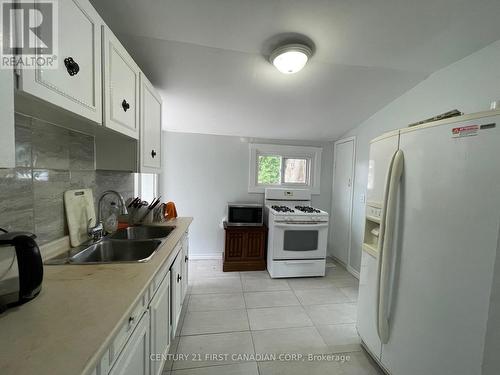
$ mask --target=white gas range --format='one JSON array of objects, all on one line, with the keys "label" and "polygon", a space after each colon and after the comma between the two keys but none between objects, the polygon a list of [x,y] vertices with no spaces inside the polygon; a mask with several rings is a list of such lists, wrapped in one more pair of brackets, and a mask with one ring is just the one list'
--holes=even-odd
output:
[{"label": "white gas range", "polygon": [[269,229],[268,239],[267,262],[268,272],[272,278],[320,276],[325,276],[329,216],[327,212],[311,207],[311,195],[309,191],[301,189],[286,189],[270,188],[265,190],[265,198],[266,210],[265,221]]}]

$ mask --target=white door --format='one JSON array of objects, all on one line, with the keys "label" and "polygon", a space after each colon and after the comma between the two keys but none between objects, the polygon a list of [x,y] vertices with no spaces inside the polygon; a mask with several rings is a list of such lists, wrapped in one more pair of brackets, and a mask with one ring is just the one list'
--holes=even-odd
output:
[{"label": "white door", "polygon": [[104,35],[103,39],[104,93],[104,125],[123,134],[133,138],[139,139],[139,83],[140,69],[116,37],[108,27],[104,25],[103,30]]},{"label": "white door", "polygon": [[[150,346],[152,356],[160,355],[164,355],[168,352],[170,343],[170,273],[167,273],[157,290],[150,304],[150,323],[151,327],[150,338]],[[161,375],[165,361],[163,356],[160,360],[151,360],[151,375]]]},{"label": "white door", "polygon": [[333,188],[330,241],[332,245],[333,252],[333,256],[345,264],[349,265],[350,249],[351,220],[353,187],[354,166],[355,146],[355,138],[351,138],[335,142]]},{"label": "white door", "polygon": [[141,114],[141,139],[140,164],[141,172],[146,173],[161,173],[161,105],[162,101],[161,98],[152,85],[142,73],[141,76],[141,106],[140,110]]},{"label": "white door", "polygon": [[[374,251],[369,252],[363,248],[361,260],[357,318],[357,329],[360,336],[368,349],[375,357],[380,358],[381,348],[381,343],[377,329],[378,285],[378,272],[379,260],[377,246]],[[374,140],[370,144],[367,191],[367,216],[373,216],[372,209],[381,210],[383,205],[384,195],[386,188],[386,181],[392,157],[398,149],[399,137],[397,132],[391,135],[385,135]],[[364,242],[373,242],[368,240],[369,236],[371,235],[368,221],[367,220]]]},{"label": "white door", "polygon": [[87,0],[68,0],[55,2],[58,7],[58,42],[57,69],[50,68],[24,69],[19,85],[19,89],[60,107],[90,119],[98,123],[102,123],[101,47],[101,26],[103,22],[99,15]]},{"label": "white door", "polygon": [[[401,132],[400,147],[404,154],[404,170],[401,185],[400,226],[395,233],[401,238],[396,244],[394,253],[398,254],[392,273],[396,280],[388,289],[388,294],[394,293],[392,308],[388,312],[390,331],[389,341],[382,349],[382,362],[392,374],[417,375],[423,374],[460,375],[480,374],[488,312],[493,270],[495,260],[500,216],[500,164],[498,160],[498,147],[500,140],[500,116]],[[461,132],[455,128],[474,126]]]},{"label": "white door", "polygon": [[150,312],[146,311],[137,325],[134,331],[116,361],[110,372],[110,375],[150,375],[149,371],[150,357],[149,334],[150,330],[149,313]]},{"label": "white door", "polygon": [[180,317],[182,306],[182,260],[182,251],[180,251],[177,257],[172,265],[170,272],[171,276],[171,316],[172,336],[173,338],[176,334],[178,323]]}]

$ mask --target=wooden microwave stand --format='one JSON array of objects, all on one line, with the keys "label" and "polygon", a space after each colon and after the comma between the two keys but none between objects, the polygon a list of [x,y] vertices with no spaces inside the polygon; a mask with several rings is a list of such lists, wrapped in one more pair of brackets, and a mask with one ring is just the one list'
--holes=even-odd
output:
[{"label": "wooden microwave stand", "polygon": [[266,270],[267,228],[265,225],[259,226],[231,226],[224,222],[225,236],[225,244],[223,268],[223,272],[240,271],[249,271]]}]

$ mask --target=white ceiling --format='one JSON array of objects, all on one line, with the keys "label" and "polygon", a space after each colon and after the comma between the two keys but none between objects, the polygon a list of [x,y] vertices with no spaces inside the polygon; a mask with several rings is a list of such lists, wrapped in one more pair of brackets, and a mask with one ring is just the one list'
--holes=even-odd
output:
[{"label": "white ceiling", "polygon": [[[373,114],[435,71],[474,52],[500,38],[500,0],[204,0],[91,0],[94,5],[165,99],[163,125],[165,130],[272,138],[326,140],[335,139]],[[282,34],[301,33],[314,41],[316,52],[304,70],[294,75],[282,75],[265,59]]]}]

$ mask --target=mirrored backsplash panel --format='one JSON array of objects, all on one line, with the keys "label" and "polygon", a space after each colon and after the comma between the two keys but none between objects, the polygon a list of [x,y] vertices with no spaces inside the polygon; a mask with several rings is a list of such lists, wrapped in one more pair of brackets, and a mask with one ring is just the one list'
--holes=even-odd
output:
[{"label": "mirrored backsplash panel", "polygon": [[39,245],[62,237],[68,234],[64,209],[63,195],[66,190],[92,187],[95,201],[105,191],[110,189],[117,190],[127,199],[134,194],[134,174],[129,172],[95,171],[95,137],[66,129],[39,119],[16,113],[16,169],[0,169],[0,227],[10,231],[27,231],[36,233]]}]

